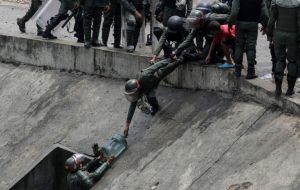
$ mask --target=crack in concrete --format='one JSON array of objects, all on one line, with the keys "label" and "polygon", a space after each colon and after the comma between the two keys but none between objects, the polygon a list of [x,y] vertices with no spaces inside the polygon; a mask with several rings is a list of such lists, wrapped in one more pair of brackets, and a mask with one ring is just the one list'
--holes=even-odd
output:
[{"label": "crack in concrete", "polygon": [[263,118],[263,116],[272,108],[268,107],[263,111],[264,112],[260,115],[259,115],[257,119],[253,122],[249,126],[233,143],[228,147],[214,163],[202,173],[199,177],[195,178],[192,182],[188,187],[187,189],[189,189],[199,180],[206,174],[222,159],[239,140],[254,126],[259,120]]}]

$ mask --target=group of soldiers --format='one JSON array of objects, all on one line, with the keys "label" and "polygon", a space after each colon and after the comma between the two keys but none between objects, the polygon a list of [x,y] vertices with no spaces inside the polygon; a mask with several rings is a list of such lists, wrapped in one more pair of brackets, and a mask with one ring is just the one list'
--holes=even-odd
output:
[{"label": "group of soldiers", "polygon": [[[258,77],[255,72],[256,58],[256,48],[259,26],[260,23],[262,26],[261,32],[267,35],[270,45],[273,66],[272,71],[275,77],[275,81],[276,87],[275,94],[278,98],[282,92],[282,83],[285,69],[287,65],[288,72],[287,76],[288,88],[286,92],[286,96],[291,96],[295,93],[294,88],[298,74],[300,57],[300,0],[234,0],[231,2],[227,2],[227,8],[221,3],[206,4],[202,3],[196,5],[196,9],[191,11],[185,20],[179,16],[173,16],[168,19],[163,30],[159,32],[155,31],[159,41],[158,45],[150,62],[153,65],[141,71],[138,79],[132,79],[127,81],[125,85],[125,95],[130,104],[126,122],[124,129],[124,136],[128,136],[129,128],[134,113],[137,106],[143,113],[154,115],[160,108],[155,95],[159,82],[179,66],[189,61],[193,61],[198,60],[199,63],[207,64],[211,62],[217,63],[222,61],[224,54],[228,62],[232,58],[235,63],[235,72],[236,77],[241,77],[241,72],[243,68],[243,54],[246,53],[247,57],[247,72],[246,79],[250,80]],[[229,28],[225,36],[231,36],[233,38],[221,39],[218,49],[214,44],[214,54],[211,58],[212,43],[213,39],[212,34],[218,33],[212,31],[216,25],[219,32],[221,28]],[[156,62],[156,59],[163,48],[165,59]],[[236,34],[231,35],[231,32]]]},{"label": "group of soldiers", "polygon": [[[127,51],[133,53],[136,47],[141,27],[143,23],[145,13],[149,12],[150,4],[147,0],[60,0],[61,4],[57,14],[52,17],[47,23],[45,30],[43,31],[41,27],[37,25],[37,35],[47,39],[54,39],[58,38],[51,33],[59,24],[59,23],[68,18],[68,12],[76,13],[76,20],[77,32],[76,37],[78,37],[78,42],[83,42],[86,48],[103,46],[107,46],[108,39],[112,23],[114,23],[114,48],[123,48],[120,46],[121,40],[121,7],[123,7],[125,14],[127,25],[126,38],[127,36]],[[44,0],[32,0],[31,6],[23,18],[17,18],[17,24],[21,32],[26,33],[25,23],[38,11]],[[104,20],[102,30],[102,42],[98,41],[102,17],[104,15]]]}]

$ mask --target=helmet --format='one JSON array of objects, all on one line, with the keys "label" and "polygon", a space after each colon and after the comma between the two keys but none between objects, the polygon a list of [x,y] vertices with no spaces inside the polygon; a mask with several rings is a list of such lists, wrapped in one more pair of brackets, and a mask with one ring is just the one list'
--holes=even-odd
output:
[{"label": "helmet", "polygon": [[211,11],[218,14],[230,14],[230,8],[227,4],[219,2],[215,2],[217,3],[213,3],[211,6]]},{"label": "helmet", "polygon": [[125,91],[124,93],[127,100],[131,102],[135,102],[139,99],[140,93],[140,87],[141,89],[140,82],[137,80],[135,79],[131,79],[127,81],[125,85]]},{"label": "helmet", "polygon": [[167,24],[168,30],[169,31],[177,32],[178,31],[182,30],[183,26],[184,23],[183,18],[182,18],[178,16],[171,16],[168,20]]},{"label": "helmet", "polygon": [[212,8],[211,10],[211,5],[207,3],[200,2],[196,7],[196,10],[198,10],[202,11],[204,15],[211,12]]},{"label": "helmet", "polygon": [[80,168],[80,164],[83,164],[84,160],[85,162],[86,157],[84,155],[80,154],[76,154],[72,155],[72,157],[68,158],[65,163],[65,167],[66,171],[70,172],[74,172],[76,171]]},{"label": "helmet", "polygon": [[204,22],[204,16],[203,11],[195,9],[197,10],[193,10],[189,16],[186,20],[186,21],[188,28],[197,28],[201,27],[201,26]]}]

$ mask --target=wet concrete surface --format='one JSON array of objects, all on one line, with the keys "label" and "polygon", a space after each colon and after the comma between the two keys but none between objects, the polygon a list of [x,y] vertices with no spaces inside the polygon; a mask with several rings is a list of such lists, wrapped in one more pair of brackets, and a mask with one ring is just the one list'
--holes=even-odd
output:
[{"label": "wet concrete surface", "polygon": [[[138,109],[134,117],[128,140],[129,148],[93,189],[110,189],[114,190],[131,189],[148,189],[152,187],[158,189],[214,189],[218,190],[250,185],[249,189],[297,189],[300,184],[297,180],[300,176],[298,166],[300,161],[299,150],[299,132],[300,120],[297,116],[283,114],[276,108],[262,106],[251,101],[241,101],[233,99],[228,95],[216,94],[211,92],[174,89],[159,87],[158,92],[158,99],[163,109],[154,117],[142,114]],[[0,64],[0,102],[1,106],[0,119],[0,153],[0,166],[4,172],[0,174],[0,189],[6,189],[32,165],[39,156],[55,143],[59,143],[77,151],[91,154],[91,145],[95,142],[102,144],[115,133],[121,133],[129,104],[123,96],[124,81],[119,81],[84,75],[77,73],[63,73],[56,71],[45,71],[39,68],[24,66],[17,67],[5,64]]]}]

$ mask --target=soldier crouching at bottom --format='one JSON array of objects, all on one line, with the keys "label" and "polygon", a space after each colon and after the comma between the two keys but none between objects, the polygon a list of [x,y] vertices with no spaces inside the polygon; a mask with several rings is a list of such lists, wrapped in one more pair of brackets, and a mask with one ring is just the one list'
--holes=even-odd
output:
[{"label": "soldier crouching at bottom", "polygon": [[80,154],[74,154],[74,155],[66,160],[65,164],[65,168],[68,173],[67,178],[68,189],[73,190],[87,190],[93,187],[93,186],[101,177],[104,172],[104,171],[108,169],[112,163],[114,159],[113,157],[107,160],[104,159],[103,155],[101,155],[84,166],[85,159],[86,159],[84,155]]}]

